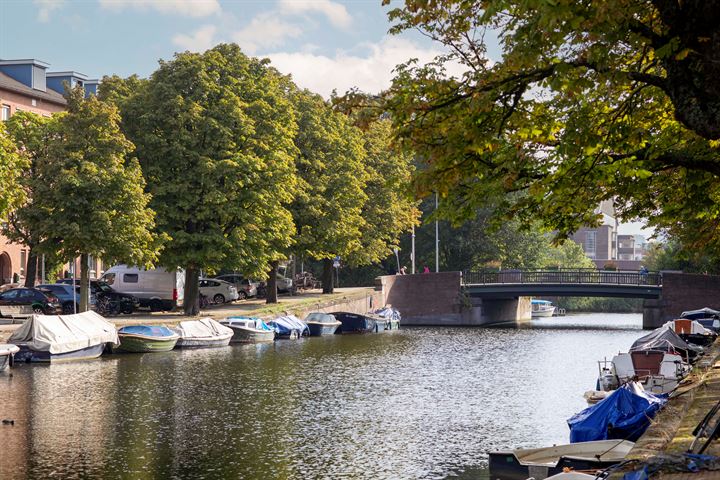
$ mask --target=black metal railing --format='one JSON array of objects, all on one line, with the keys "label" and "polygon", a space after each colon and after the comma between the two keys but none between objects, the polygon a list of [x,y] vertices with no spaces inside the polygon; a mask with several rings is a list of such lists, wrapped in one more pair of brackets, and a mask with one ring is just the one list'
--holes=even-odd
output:
[{"label": "black metal railing", "polygon": [[561,270],[515,270],[463,272],[463,285],[492,284],[597,284],[662,286],[662,274],[658,272],[618,271],[610,271],[590,269],[583,269]]}]

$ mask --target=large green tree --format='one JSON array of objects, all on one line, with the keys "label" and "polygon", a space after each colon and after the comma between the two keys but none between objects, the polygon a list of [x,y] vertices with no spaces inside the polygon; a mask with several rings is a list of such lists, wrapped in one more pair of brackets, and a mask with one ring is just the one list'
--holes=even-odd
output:
[{"label": "large green tree", "polygon": [[91,255],[109,262],[118,261],[145,265],[156,261],[157,243],[152,231],[154,224],[154,213],[148,207],[149,195],[144,192],[145,183],[137,160],[127,157],[133,146],[119,129],[120,116],[116,107],[91,96],[87,100],[81,87],[68,92],[68,112],[59,117],[54,137],[48,144],[46,157],[35,164],[36,174],[44,180],[35,184],[33,194],[33,208],[39,213],[31,218],[37,223],[31,227],[43,240],[38,251],[58,252],[66,262],[80,257],[81,273],[81,312],[87,309],[89,270],[88,259]]},{"label": "large green tree", "polygon": [[[425,0],[406,0],[404,6],[390,11],[394,32],[415,28],[445,45],[448,53],[427,66],[411,62],[399,68],[392,87],[386,97],[400,145],[418,153],[425,163],[415,185],[421,196],[439,190],[447,214],[455,218],[470,216],[490,198],[499,199],[498,218],[539,219],[562,236],[599,219],[593,210],[600,201],[613,199],[621,219],[646,218],[652,226],[669,231],[689,246],[720,245],[720,192],[718,151],[720,135],[720,89],[717,79],[720,72],[720,3],[716,1],[632,0],[575,1],[571,0],[514,2],[507,0],[429,2]],[[502,56],[489,60],[486,39],[498,38]],[[458,66],[464,72],[452,78],[448,73],[450,66]]]},{"label": "large green tree", "polygon": [[288,98],[285,79],[264,60],[249,58],[242,53],[237,45],[224,44],[202,53],[179,53],[170,61],[163,61],[147,82],[135,81],[132,89],[117,79],[104,95],[116,100],[123,110],[123,128],[135,145],[152,198],[152,207],[157,213],[157,229],[172,239],[164,246],[160,263],[171,268],[182,267],[186,269],[185,314],[198,314],[198,280],[200,269],[211,272],[222,269],[239,270],[249,275],[265,276],[272,262],[282,259],[292,241],[293,227],[292,217],[287,207],[295,192],[293,139],[297,128],[291,103]]},{"label": "large green tree", "polygon": [[295,140],[299,153],[296,159],[298,190],[291,208],[297,231],[297,241],[294,247],[296,254],[323,261],[323,293],[333,293],[333,258],[337,255],[346,258],[363,248],[362,237],[367,221],[362,215],[368,196],[364,191],[368,177],[365,166],[366,157],[362,132],[351,124],[347,115],[336,112],[319,96],[305,90],[294,92],[292,96],[297,113],[298,131]]},{"label": "large green tree", "polygon": [[[38,169],[38,164],[47,161],[50,143],[57,140],[58,116],[52,117],[46,117],[30,112],[16,112],[6,123],[8,132],[27,161],[27,168],[22,168],[22,174],[19,179],[24,192],[24,202],[8,213],[7,220],[2,227],[3,234],[12,241],[20,243],[28,247],[29,253],[25,270],[25,287],[34,287],[37,275],[38,257],[37,248],[43,241],[42,233],[44,212],[36,207],[33,201],[36,186],[48,180],[42,177],[42,173],[52,173],[42,169]],[[53,244],[45,242],[46,249],[49,253]]]},{"label": "large green tree", "polygon": [[8,214],[14,207],[23,203],[25,199],[25,193],[20,181],[24,170],[29,166],[29,160],[18,152],[18,147],[11,136],[7,132],[4,124],[0,121],[0,219],[5,220]]}]

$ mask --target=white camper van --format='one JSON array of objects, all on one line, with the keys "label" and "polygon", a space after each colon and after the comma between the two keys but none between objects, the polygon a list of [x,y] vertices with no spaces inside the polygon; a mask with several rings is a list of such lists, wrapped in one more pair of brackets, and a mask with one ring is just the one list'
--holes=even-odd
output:
[{"label": "white camper van", "polygon": [[185,272],[181,269],[169,271],[160,267],[148,270],[122,264],[109,268],[100,279],[104,281],[114,289],[120,292],[130,294],[138,298],[141,307],[149,307],[151,311],[171,310],[182,304],[184,289]]}]

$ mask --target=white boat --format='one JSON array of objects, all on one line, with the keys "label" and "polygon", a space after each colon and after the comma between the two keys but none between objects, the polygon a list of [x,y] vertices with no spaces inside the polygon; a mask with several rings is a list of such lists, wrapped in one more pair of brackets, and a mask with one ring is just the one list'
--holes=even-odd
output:
[{"label": "white boat", "polygon": [[0,371],[5,370],[8,366],[12,366],[13,362],[14,355],[19,351],[19,347],[13,344],[0,344]]},{"label": "white boat", "polygon": [[591,441],[529,449],[517,449],[509,451],[489,453],[489,470],[491,479],[514,480],[525,480],[531,477],[542,479],[561,473],[566,469],[587,471],[603,469],[618,463],[622,462],[634,445],[630,440],[611,440]]},{"label": "white boat", "polygon": [[230,342],[233,335],[233,330],[209,318],[203,318],[203,319],[180,322],[179,326],[170,329],[177,333],[180,337],[176,344],[176,347],[183,348],[198,348],[227,346]]},{"label": "white boat", "polygon": [[262,320],[254,317],[244,317],[237,316],[225,318],[219,322],[233,331],[231,343],[245,343],[272,342],[275,338],[275,331]]},{"label": "white boat", "polygon": [[538,299],[532,299],[531,302],[532,318],[547,317],[552,317],[554,313],[556,308],[551,301]]},{"label": "white boat", "polygon": [[657,394],[664,393],[669,393],[675,389],[679,383],[689,372],[691,367],[679,355],[662,351],[648,350],[642,350],[626,353],[620,353],[614,356],[612,360],[603,360],[598,362],[599,370],[599,376],[596,387],[598,391],[611,391],[626,383],[636,379],[646,391]]}]

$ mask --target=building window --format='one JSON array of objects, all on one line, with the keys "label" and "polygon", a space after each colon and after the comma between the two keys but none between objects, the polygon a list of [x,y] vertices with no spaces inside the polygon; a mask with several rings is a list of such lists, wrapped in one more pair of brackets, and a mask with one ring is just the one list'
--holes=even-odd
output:
[{"label": "building window", "polygon": [[27,259],[27,251],[25,250],[21,250],[20,255],[20,275],[25,275],[25,271]]},{"label": "building window", "polygon": [[585,235],[585,239],[584,248],[587,256],[593,259],[596,258],[596,230],[588,230]]},{"label": "building window", "polygon": [[1,108],[0,115],[0,120],[5,121],[7,121],[10,117],[10,107],[9,105],[5,105],[3,104]]}]

